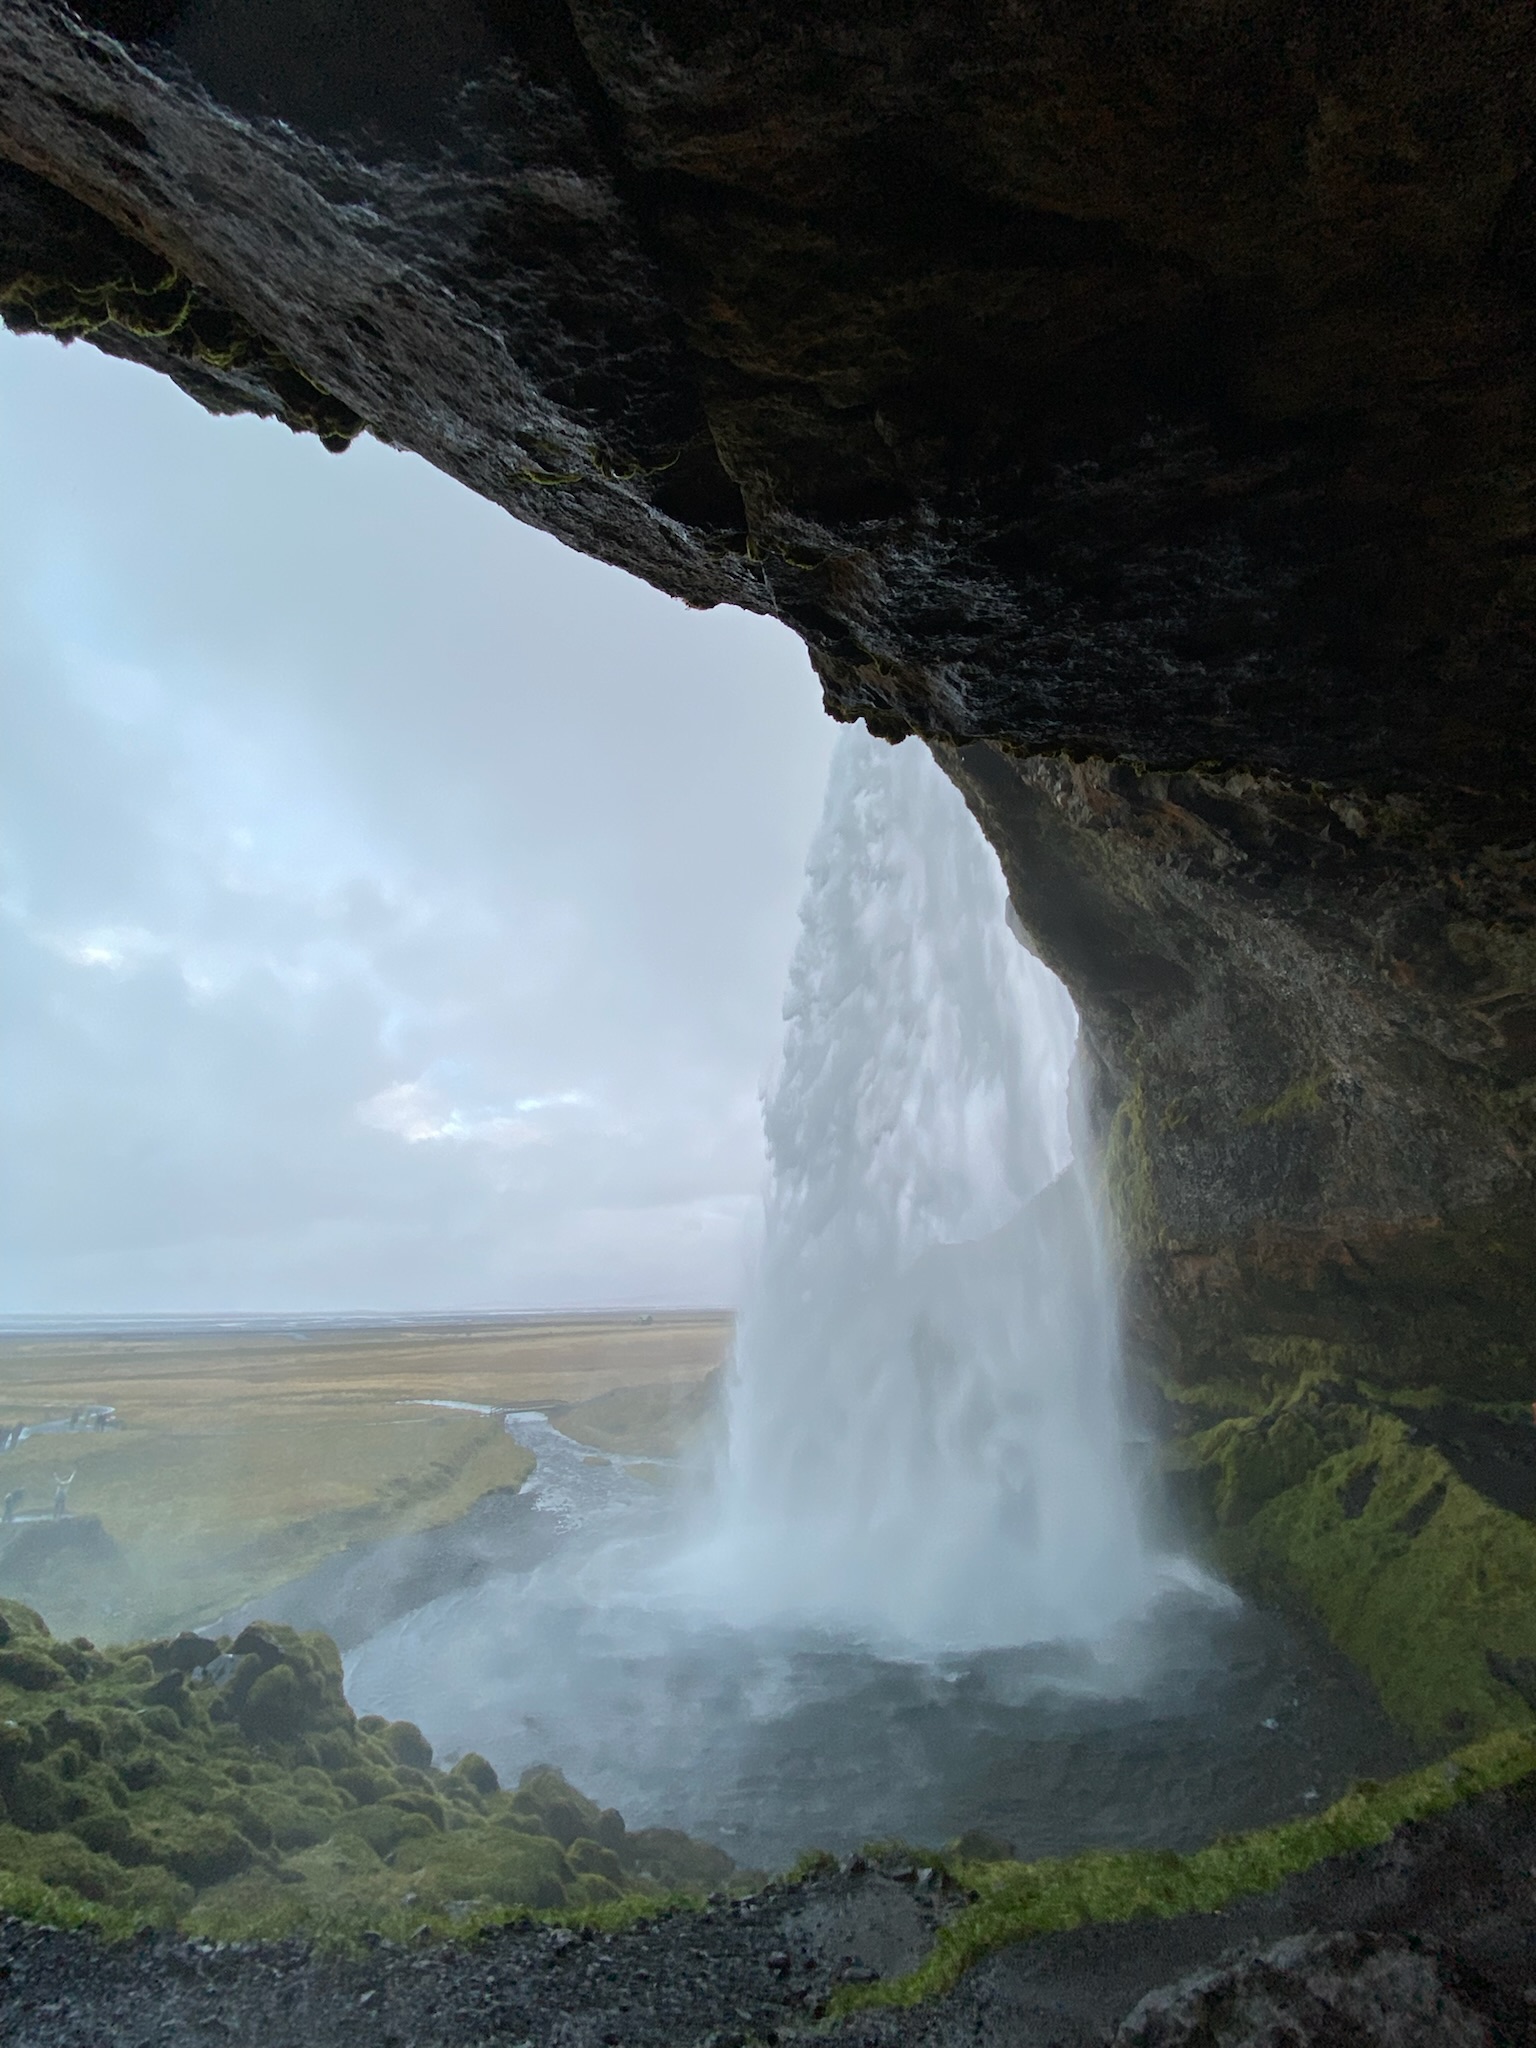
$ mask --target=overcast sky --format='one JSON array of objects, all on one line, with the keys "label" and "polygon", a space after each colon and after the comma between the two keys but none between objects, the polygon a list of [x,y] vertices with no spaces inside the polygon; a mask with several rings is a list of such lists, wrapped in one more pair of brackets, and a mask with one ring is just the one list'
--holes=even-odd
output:
[{"label": "overcast sky", "polygon": [[700,615],[521,526],[416,460],[366,441],[339,458],[269,422],[213,419],[152,373],[0,329],[0,976],[0,1311],[50,1313],[720,1303],[736,1299],[763,1167],[758,1092],[774,1052],[803,869],[833,734],[801,645],[779,626],[729,609]]}]

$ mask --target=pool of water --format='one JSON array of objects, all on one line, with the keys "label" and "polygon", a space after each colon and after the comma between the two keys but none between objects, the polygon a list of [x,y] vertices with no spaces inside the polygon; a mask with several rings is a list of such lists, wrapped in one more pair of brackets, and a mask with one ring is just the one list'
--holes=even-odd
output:
[{"label": "pool of water", "polygon": [[348,1692],[357,1708],[418,1722],[444,1761],[476,1749],[510,1780],[532,1763],[550,1763],[633,1826],[670,1825],[719,1844],[745,1866],[779,1868],[812,1845],[841,1853],[875,1837],[936,1844],[981,1827],[1030,1857],[1095,1845],[1193,1847],[1217,1834],[1320,1808],[1360,1776],[1383,1777],[1415,1761],[1356,1673],[1275,1615],[1178,1585],[1097,1647],[1036,1646],[924,1658],[823,1630],[741,1626],[699,1616],[668,1596],[649,1567],[676,1503],[640,1462],[593,1456],[535,1414],[507,1420],[540,1461],[520,1511],[544,1524],[527,1569],[503,1568],[428,1601],[371,1635],[347,1657]]}]

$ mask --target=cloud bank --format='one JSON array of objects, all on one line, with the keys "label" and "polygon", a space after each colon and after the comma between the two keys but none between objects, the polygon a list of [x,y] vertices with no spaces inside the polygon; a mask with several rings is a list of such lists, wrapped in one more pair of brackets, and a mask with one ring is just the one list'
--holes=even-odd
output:
[{"label": "cloud bank", "polygon": [[802,648],[777,625],[728,610],[700,615],[517,524],[412,458],[367,442],[338,459],[266,422],[213,420],[151,374],[77,348],[0,336],[0,679],[8,741],[1,770],[0,1308],[13,1313],[570,1306],[731,1301],[763,1174],[758,1087],[774,1052],[805,851],[819,804],[831,734]]}]

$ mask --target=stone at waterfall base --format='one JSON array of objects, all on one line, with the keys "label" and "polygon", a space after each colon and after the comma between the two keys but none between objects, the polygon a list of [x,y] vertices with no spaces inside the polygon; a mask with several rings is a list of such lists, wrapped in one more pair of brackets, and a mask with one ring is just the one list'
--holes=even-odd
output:
[{"label": "stone at waterfall base", "polygon": [[1268,2044],[1346,2040],[1360,2048],[1486,2048],[1488,2038],[1483,2016],[1462,1992],[1462,1970],[1433,1946],[1380,1934],[1341,1933],[1297,1937],[1147,1995],[1114,2036],[1114,2048],[1268,2048]]}]

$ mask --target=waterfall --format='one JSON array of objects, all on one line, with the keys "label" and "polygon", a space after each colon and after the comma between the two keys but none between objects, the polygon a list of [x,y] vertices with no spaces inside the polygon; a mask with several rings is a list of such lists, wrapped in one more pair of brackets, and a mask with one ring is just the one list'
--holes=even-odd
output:
[{"label": "waterfall", "polygon": [[1114,1284],[1091,1181],[1067,1111],[1077,1020],[1065,988],[1011,933],[1000,867],[959,795],[918,740],[891,747],[853,728],[837,744],[789,981],[782,1062],[764,1111],[771,1170],[760,1275],[740,1327],[729,1396],[729,1438],[713,1530],[687,1572],[735,1622],[806,1621],[934,1651],[1102,1636],[1155,1590],[1126,1466]]},{"label": "waterfall", "polygon": [[[1066,991],[1012,934],[999,866],[953,787],[917,741],[892,749],[855,730],[840,739],[808,875],[779,1070],[765,1108],[771,1171],[759,1274],[739,1329],[729,1397],[729,1437],[709,1499],[652,1484],[656,1468],[599,1463],[541,1416],[509,1418],[540,1459],[519,1511],[561,1528],[534,1562],[457,1587],[384,1629],[349,1658],[348,1684],[369,1709],[419,1721],[439,1750],[480,1749],[507,1775],[543,1758],[637,1825],[682,1826],[768,1867],[816,1841],[842,1849],[881,1835],[938,1841],[975,1824],[1002,1830],[1027,1855],[1063,1855],[1090,1844],[1182,1846],[1274,1814],[1251,1792],[1271,1783],[1278,1731],[1309,1710],[1289,1643],[1184,1560],[1148,1552],[1126,1456],[1114,1283],[1087,1159],[1068,1110],[1077,1021]],[[1318,1797],[1320,1735],[1286,1747],[1293,1804]],[[1340,1787],[1362,1753],[1345,1741],[1335,1759]]]}]

